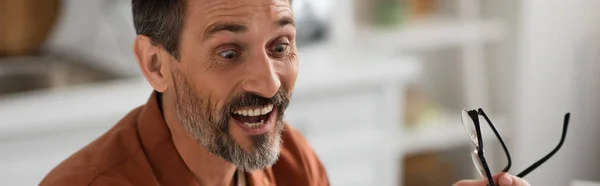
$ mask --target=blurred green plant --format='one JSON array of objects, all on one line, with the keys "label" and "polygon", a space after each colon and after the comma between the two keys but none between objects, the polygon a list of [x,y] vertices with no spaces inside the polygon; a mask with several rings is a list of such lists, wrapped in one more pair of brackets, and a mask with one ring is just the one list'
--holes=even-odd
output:
[{"label": "blurred green plant", "polygon": [[403,0],[377,0],[375,7],[374,16],[375,20],[374,21],[377,26],[388,27],[393,27],[398,26],[402,24],[405,18],[405,14],[406,10],[405,3]]}]

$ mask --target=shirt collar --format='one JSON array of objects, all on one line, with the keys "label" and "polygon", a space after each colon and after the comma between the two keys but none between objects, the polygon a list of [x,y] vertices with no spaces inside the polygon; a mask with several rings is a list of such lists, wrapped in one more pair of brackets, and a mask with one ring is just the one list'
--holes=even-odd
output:
[{"label": "shirt collar", "polygon": [[138,128],[140,135],[143,150],[158,181],[162,185],[179,185],[183,186],[190,185],[197,185],[196,181],[193,175],[185,165],[185,164],[179,155],[171,139],[171,135],[162,114],[159,104],[158,92],[153,92],[143,109],[138,117]]}]

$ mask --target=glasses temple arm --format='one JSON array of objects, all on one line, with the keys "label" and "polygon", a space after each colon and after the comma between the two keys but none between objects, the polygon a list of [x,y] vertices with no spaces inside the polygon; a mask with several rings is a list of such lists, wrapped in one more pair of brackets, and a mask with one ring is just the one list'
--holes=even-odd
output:
[{"label": "glasses temple arm", "polygon": [[551,152],[541,159],[536,162],[520,173],[516,176],[522,178],[545,162],[555,154],[562,146],[566,138],[566,135],[569,123],[570,115],[570,113],[567,113],[564,119],[563,130],[560,142],[559,143]]},{"label": "glasses temple arm", "polygon": [[508,162],[506,166],[503,170],[503,172],[508,172],[512,165],[512,159],[508,149],[507,148],[504,141],[494,126],[491,121],[482,109],[478,109],[481,114],[485,119],[496,136],[500,142],[503,149],[507,158],[507,162]]}]

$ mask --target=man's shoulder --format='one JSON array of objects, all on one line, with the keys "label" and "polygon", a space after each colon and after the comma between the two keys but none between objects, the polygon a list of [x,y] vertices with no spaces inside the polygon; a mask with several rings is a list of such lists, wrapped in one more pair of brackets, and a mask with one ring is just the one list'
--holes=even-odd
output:
[{"label": "man's shoulder", "polygon": [[288,181],[290,183],[303,183],[307,185],[329,185],[326,171],[324,167],[309,143],[301,133],[293,127],[286,123],[282,135],[282,146],[279,160],[272,167],[274,176],[278,182],[285,181],[286,183],[278,183],[278,185],[287,185]]},{"label": "man's shoulder", "polygon": [[[128,114],[114,126],[101,136],[66,159],[49,172],[39,185],[93,185],[94,182],[107,181],[114,172],[127,172],[123,170],[128,168],[135,172],[140,170],[130,169],[136,167],[145,166],[144,155],[139,140],[136,127],[137,117],[142,107],[139,107]],[[120,173],[114,175],[122,175]]]},{"label": "man's shoulder", "polygon": [[298,155],[302,155],[308,153],[312,153],[312,148],[311,146],[301,132],[299,131],[294,127],[288,123],[284,121],[284,126],[281,137],[283,142],[282,145],[282,150],[290,151],[294,151],[293,154]]}]

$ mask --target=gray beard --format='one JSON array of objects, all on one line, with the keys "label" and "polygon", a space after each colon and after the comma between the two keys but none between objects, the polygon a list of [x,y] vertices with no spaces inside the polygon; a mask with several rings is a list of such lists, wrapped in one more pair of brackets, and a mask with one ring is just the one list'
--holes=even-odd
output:
[{"label": "gray beard", "polygon": [[281,135],[283,128],[282,113],[279,113],[275,122],[275,130],[261,135],[249,136],[250,146],[247,152],[237,143],[228,131],[228,126],[230,115],[230,110],[225,107],[217,114],[212,114],[216,109],[216,104],[212,103],[210,97],[204,100],[192,90],[192,86],[178,71],[174,76],[176,99],[176,114],[180,124],[186,131],[194,137],[197,143],[211,153],[216,155],[235,165],[239,169],[248,172],[256,170],[263,169],[272,165],[277,161],[280,153]]}]

